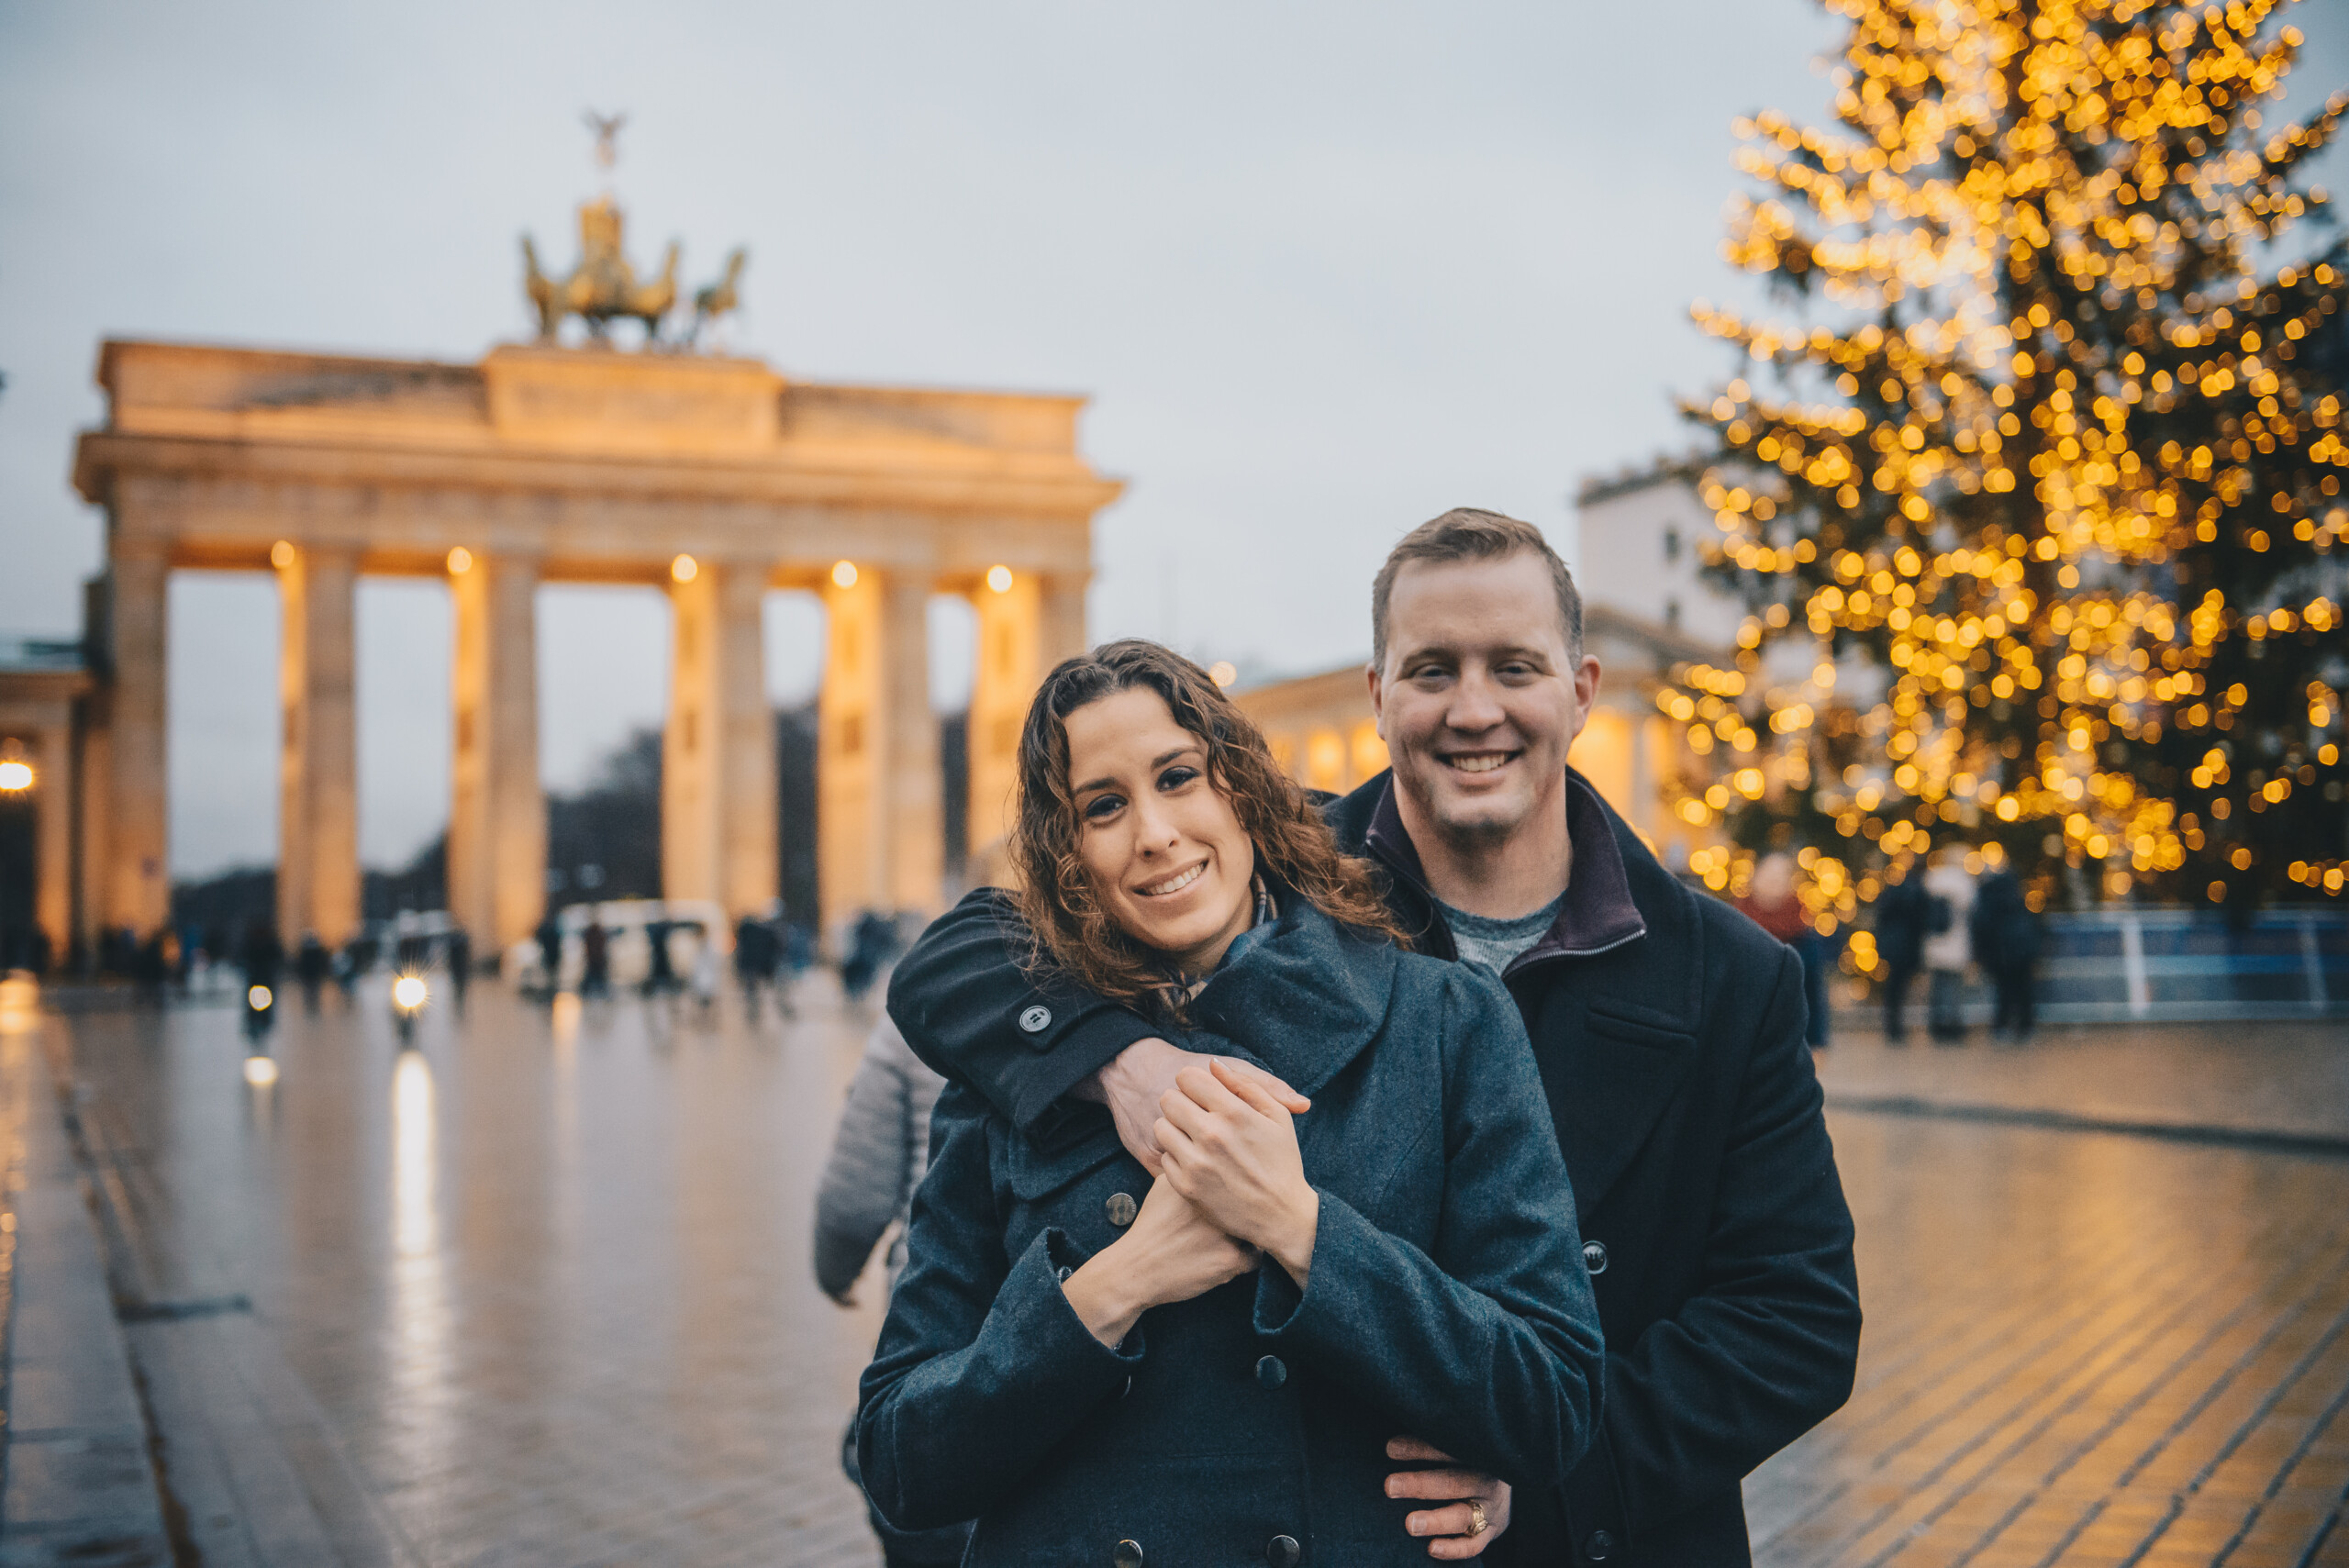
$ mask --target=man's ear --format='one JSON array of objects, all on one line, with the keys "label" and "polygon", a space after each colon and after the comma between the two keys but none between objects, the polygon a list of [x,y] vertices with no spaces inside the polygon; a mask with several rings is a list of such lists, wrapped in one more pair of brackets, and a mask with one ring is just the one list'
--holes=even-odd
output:
[{"label": "man's ear", "polygon": [[1375,728],[1382,741],[1387,740],[1384,728],[1383,702],[1383,673],[1379,664],[1375,662],[1366,665],[1365,670],[1369,699],[1373,710]]},{"label": "man's ear", "polygon": [[1586,654],[1573,673],[1573,685],[1576,699],[1576,714],[1569,744],[1582,733],[1594,708],[1600,684],[1601,668],[1597,658]]}]

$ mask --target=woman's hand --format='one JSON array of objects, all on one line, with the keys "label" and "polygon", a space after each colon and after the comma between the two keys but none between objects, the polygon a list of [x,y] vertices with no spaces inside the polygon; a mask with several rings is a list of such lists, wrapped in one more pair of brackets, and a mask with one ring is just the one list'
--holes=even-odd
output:
[{"label": "woman's hand", "polygon": [[1119,1240],[1102,1250],[1063,1282],[1063,1289],[1075,1313],[1097,1340],[1115,1349],[1149,1307],[1194,1298],[1260,1266],[1255,1249],[1236,1241],[1162,1179],[1152,1183],[1132,1224]]},{"label": "woman's hand", "polygon": [[1217,1059],[1201,1067],[1185,1068],[1162,1101],[1162,1117],[1153,1129],[1163,1157],[1162,1178],[1229,1234],[1256,1246],[1280,1263],[1302,1291],[1307,1285],[1319,1217],[1319,1195],[1306,1179],[1291,1115],[1280,1102],[1252,1079]]}]

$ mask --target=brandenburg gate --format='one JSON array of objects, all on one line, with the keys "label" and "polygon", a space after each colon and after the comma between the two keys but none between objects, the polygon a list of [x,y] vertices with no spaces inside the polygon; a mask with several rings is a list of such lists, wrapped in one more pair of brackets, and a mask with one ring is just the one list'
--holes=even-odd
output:
[{"label": "brandenburg gate", "polygon": [[1077,452],[1078,397],[816,384],[785,378],[762,361],[662,348],[503,346],[471,365],[117,339],[104,344],[97,369],[109,416],[78,440],[72,482],[107,514],[107,691],[81,757],[81,898],[84,920],[147,933],[168,917],[166,584],[173,571],[273,572],[282,603],[279,914],[283,937],[343,941],[359,925],[354,592],[364,573],[443,578],[454,605],[453,756],[447,876],[451,913],[494,951],[529,932],[543,913],[547,825],[540,772],[534,604],[541,584],[595,583],[657,585],[672,604],[671,691],[664,728],[662,823],[664,894],[748,912],[776,896],[778,882],[776,747],[763,681],[762,596],[772,589],[815,590],[828,612],[818,745],[819,883],[827,922],[862,907],[933,910],[941,895],[941,768],[928,685],[927,602],[934,593],[966,595],[974,606],[977,646],[969,730],[972,841],[1000,830],[1021,713],[1044,669],[1082,648],[1092,517],[1120,492]]}]

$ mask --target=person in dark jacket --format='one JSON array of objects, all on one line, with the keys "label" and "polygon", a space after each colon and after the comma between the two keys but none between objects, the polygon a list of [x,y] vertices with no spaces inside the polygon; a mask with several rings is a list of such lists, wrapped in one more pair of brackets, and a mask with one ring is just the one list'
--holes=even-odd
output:
[{"label": "person in dark jacket", "polygon": [[2035,1008],[2035,969],[2041,949],[2042,930],[2039,915],[2031,909],[2020,880],[2002,856],[1981,878],[1970,918],[1974,954],[1992,981],[1996,996],[1992,1035],[2020,1042],[2028,1040],[2033,1028]]},{"label": "person in dark jacket", "polygon": [[[1373,860],[1395,917],[1420,953],[1497,969],[1526,1026],[1574,1190],[1609,1349],[1602,1424],[1591,1451],[1559,1488],[1476,1490],[1519,1562],[1700,1568],[1750,1562],[1741,1494],[1742,1476],[1841,1406],[1852,1388],[1860,1324],[1852,1232],[1805,1034],[1804,983],[1798,958],[1732,909],[1676,882],[1564,759],[1596,696],[1599,670],[1582,651],[1580,602],[1567,572],[1530,524],[1463,510],[1428,523],[1397,545],[1373,588],[1372,704],[1395,766],[1323,809],[1342,849]],[[1106,1100],[1128,1150],[1155,1157],[1151,1109],[1188,1058],[1146,1016],[1083,986],[1021,968],[1022,932],[975,897],[937,921],[894,973],[890,1008],[912,1048],[1044,1147],[1058,1147]],[[1391,1477],[1397,1496],[1457,1499],[1484,1484],[1455,1468]],[[1411,1516],[1432,1534],[1453,1535],[1453,1503]],[[1455,1558],[1490,1542],[1436,1541]]]},{"label": "person in dark jacket", "polygon": [[1925,886],[1925,868],[1920,862],[1901,866],[1901,879],[1885,887],[1874,903],[1876,950],[1886,971],[1881,985],[1886,1042],[1897,1046],[1906,1043],[1905,1008],[1909,991],[1923,964],[1926,938],[1931,934],[1932,900]]},{"label": "person in dark jacket", "polygon": [[[1301,1119],[1253,1073],[1195,1064],[1162,1100],[1154,1182],[1096,1106],[1048,1149],[961,1085],[940,1095],[931,1168],[915,1201],[906,1271],[863,1385],[857,1456],[871,1499],[900,1529],[977,1518],[965,1564],[1112,1562],[1406,1564],[1428,1554],[1403,1529],[1410,1501],[1385,1494],[1386,1433],[1407,1425],[1475,1464],[1538,1488],[1560,1480],[1590,1440],[1601,1347],[1565,1171],[1542,1122],[1540,1082],[1516,1011],[1493,978],[1399,951],[1366,865],[1344,857],[1260,736],[1204,671],[1157,645],[1128,641],[1064,662],[1047,678],[1024,727],[1014,857],[1038,964],[1152,1013],[1160,1029],[1246,1052],[1312,1099]],[[1480,1501],[1463,1508],[1465,1534],[1490,1529]]]}]

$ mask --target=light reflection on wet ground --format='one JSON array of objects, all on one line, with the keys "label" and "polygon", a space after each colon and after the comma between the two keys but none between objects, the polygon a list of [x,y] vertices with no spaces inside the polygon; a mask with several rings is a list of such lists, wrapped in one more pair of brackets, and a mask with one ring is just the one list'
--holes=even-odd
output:
[{"label": "light reflection on wet ground", "polygon": [[[206,1562],[239,1561],[232,1541],[308,1539],[223,1524],[205,1508],[311,1509],[351,1560],[444,1563],[860,1563],[876,1560],[836,1452],[879,1306],[842,1312],[818,1295],[807,1269],[815,1179],[865,1025],[814,981],[800,1022],[746,1028],[731,997],[709,1024],[632,999],[547,1011],[481,984],[462,1019],[439,997],[403,1054],[380,994],[313,1020],[283,1006],[273,1085],[248,1084],[233,1010],[91,1014],[48,1021],[91,1091],[83,1118],[118,1181],[140,1295],[166,1304],[250,1296],[255,1313],[130,1329],[199,1526],[217,1532]],[[1838,1111],[1831,1118],[1856,1217],[1867,1321],[1859,1391],[1850,1408],[1748,1483],[1757,1556],[1766,1565],[2349,1562],[2349,1527],[2308,1556],[2349,1480],[2349,1161],[2027,1128]],[[299,1486],[257,1487],[249,1456],[208,1482],[199,1448],[265,1445]],[[2187,1102],[2199,1094],[2192,1048],[2169,1038],[2145,1056]],[[1854,1053],[1830,1073],[1881,1085],[1893,1069]]]}]

